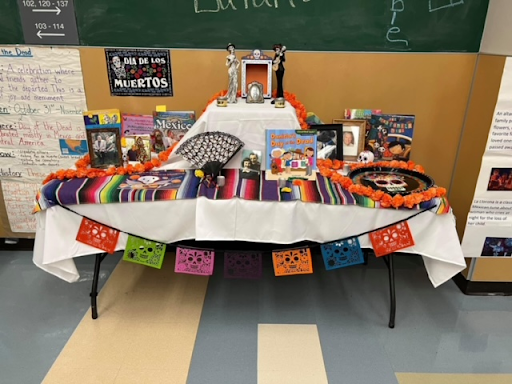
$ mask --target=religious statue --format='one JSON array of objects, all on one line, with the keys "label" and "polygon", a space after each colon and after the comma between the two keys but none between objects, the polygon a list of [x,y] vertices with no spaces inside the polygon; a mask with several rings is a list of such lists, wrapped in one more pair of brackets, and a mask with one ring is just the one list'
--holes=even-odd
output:
[{"label": "religious statue", "polygon": [[[281,44],[274,44],[273,49],[275,53],[273,64],[273,69],[276,73],[277,83],[277,98],[283,98],[284,94],[283,81],[285,70],[283,63],[286,61],[285,55],[286,47]],[[276,103],[273,99],[272,104]]]},{"label": "religious statue", "polygon": [[235,46],[230,43],[226,48],[229,54],[226,58],[226,66],[228,66],[229,86],[228,84],[227,103],[237,103],[238,79],[238,69],[240,65],[240,61],[237,58],[235,52]]}]

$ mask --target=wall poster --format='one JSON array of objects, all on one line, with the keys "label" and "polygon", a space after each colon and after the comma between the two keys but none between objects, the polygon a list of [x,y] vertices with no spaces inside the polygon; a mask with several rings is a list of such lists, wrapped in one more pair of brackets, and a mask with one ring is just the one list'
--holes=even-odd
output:
[{"label": "wall poster", "polygon": [[105,49],[107,69],[111,93],[112,96],[133,96],[166,97],[173,96],[172,76],[170,58],[169,50],[140,49]]},{"label": "wall poster", "polygon": [[512,257],[512,58],[507,58],[503,74],[497,102],[491,125],[472,204],[467,220],[462,245],[463,252],[465,257]]},{"label": "wall poster", "polygon": [[[85,132],[82,114],[87,109],[79,53],[78,49],[0,46],[0,178],[10,225],[13,232],[35,232],[35,217],[31,214],[36,191],[47,175],[59,169],[66,169],[73,166],[78,157],[86,153]],[[23,192],[30,191],[30,196]]]}]

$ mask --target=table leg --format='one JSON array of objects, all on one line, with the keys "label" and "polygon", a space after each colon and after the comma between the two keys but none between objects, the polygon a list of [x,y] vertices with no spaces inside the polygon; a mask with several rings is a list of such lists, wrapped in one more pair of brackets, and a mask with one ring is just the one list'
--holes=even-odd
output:
[{"label": "table leg", "polygon": [[90,296],[91,298],[91,304],[92,318],[97,320],[98,316],[97,307],[98,285],[99,276],[100,268],[101,263],[107,255],[106,253],[102,254],[96,254],[96,256],[94,268],[94,272],[91,290]]},{"label": "table leg", "polygon": [[389,328],[394,328],[395,326],[396,305],[395,282],[394,271],[393,254],[389,254],[391,255],[385,256],[385,261],[388,268],[389,281],[390,295],[390,309]]}]

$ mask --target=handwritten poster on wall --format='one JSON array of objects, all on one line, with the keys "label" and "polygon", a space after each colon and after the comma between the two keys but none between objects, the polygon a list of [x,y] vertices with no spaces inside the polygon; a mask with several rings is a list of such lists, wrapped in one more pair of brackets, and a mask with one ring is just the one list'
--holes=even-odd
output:
[{"label": "handwritten poster on wall", "polygon": [[169,50],[119,49],[105,49],[107,68],[111,92],[112,96],[151,96],[156,97],[169,96],[173,96],[172,76]]},{"label": "handwritten poster on wall", "polygon": [[1,185],[8,218],[10,226],[12,232],[25,232],[30,233],[36,231],[36,218],[32,213],[35,197],[40,187],[40,183],[32,183],[18,182],[2,181]]},{"label": "handwritten poster on wall", "polygon": [[462,246],[465,257],[512,257],[512,58],[507,58],[497,102],[490,129],[471,208],[467,220]]},{"label": "handwritten poster on wall", "polygon": [[[27,186],[31,183],[38,184],[50,173],[63,168],[71,168],[84,149],[85,131],[82,114],[87,109],[80,63],[79,51],[75,49],[23,47],[0,47],[0,181],[18,182],[22,186]],[[16,205],[21,215],[33,208],[33,199],[29,202],[23,203],[19,201]],[[7,203],[9,190],[5,190],[4,197]],[[10,214],[11,220],[15,220],[16,215]],[[16,222],[11,222],[11,227],[17,227]],[[20,208],[25,204],[25,209]]]}]

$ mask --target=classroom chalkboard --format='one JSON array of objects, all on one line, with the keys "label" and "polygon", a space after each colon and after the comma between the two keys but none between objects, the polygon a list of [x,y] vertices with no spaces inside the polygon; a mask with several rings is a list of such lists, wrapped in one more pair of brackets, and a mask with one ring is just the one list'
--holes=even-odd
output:
[{"label": "classroom chalkboard", "polygon": [[[211,49],[225,48],[228,42],[232,42],[240,49],[270,49],[274,43],[279,42],[296,51],[365,51],[388,52],[478,52],[482,36],[489,0],[215,0],[162,0],[154,1],[132,0],[74,0],[80,41],[80,45],[105,47],[186,48]],[[20,23],[15,0],[0,0],[0,43],[23,43]]]},{"label": "classroom chalkboard", "polygon": [[18,9],[17,0],[0,0],[0,43],[5,44],[16,44],[24,42],[23,37],[23,33],[19,14]]},{"label": "classroom chalkboard", "polygon": [[274,43],[279,42],[287,46],[289,50],[326,51],[347,51],[478,52],[486,16],[489,0],[246,0],[173,0],[161,1],[123,0],[75,0],[81,45],[96,46],[191,48],[224,48],[231,42],[241,49],[270,49]]}]

